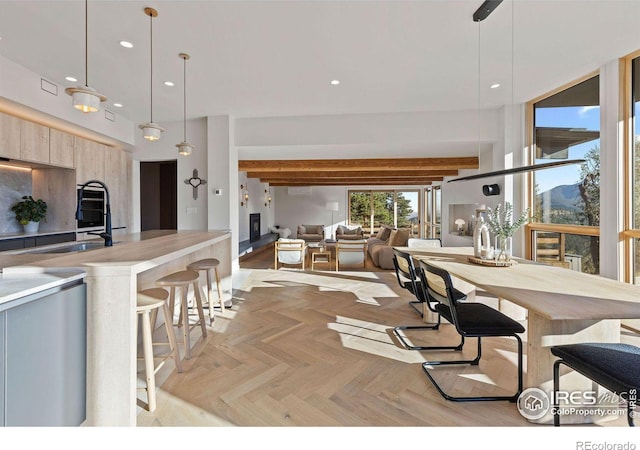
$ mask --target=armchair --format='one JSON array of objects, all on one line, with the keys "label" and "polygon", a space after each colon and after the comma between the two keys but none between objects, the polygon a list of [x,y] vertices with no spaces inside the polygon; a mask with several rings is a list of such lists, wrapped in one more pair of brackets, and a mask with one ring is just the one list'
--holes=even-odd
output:
[{"label": "armchair", "polygon": [[350,229],[346,226],[342,225],[338,225],[336,229],[336,240],[362,240],[364,237],[364,232],[360,226],[354,229]]},{"label": "armchair", "polygon": [[304,271],[307,250],[307,246],[304,240],[300,239],[291,239],[279,238],[275,245],[274,269],[278,271],[278,263],[290,265],[301,265]]},{"label": "armchair", "polygon": [[301,239],[307,242],[321,242],[324,238],[324,225],[299,225],[297,228],[297,233],[296,235],[297,239]]},{"label": "armchair", "polygon": [[336,271],[339,271],[339,265],[358,265],[362,264],[362,268],[366,268],[366,247],[367,243],[366,240],[345,240],[336,242]]}]

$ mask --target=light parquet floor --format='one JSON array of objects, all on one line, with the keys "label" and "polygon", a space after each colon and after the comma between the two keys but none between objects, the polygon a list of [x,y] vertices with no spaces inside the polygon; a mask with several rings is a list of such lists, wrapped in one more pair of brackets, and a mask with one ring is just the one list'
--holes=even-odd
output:
[{"label": "light parquet floor", "polygon": [[[232,309],[217,317],[204,341],[195,329],[191,337],[195,341],[192,359],[185,362],[185,373],[170,372],[158,390],[158,406],[156,412],[141,411],[138,416],[138,426],[342,426],[527,426],[532,425],[520,415],[515,404],[507,402],[456,403],[443,400],[422,372],[421,364],[426,358],[433,359],[470,357],[475,351],[475,339],[469,340],[463,352],[420,352],[403,350],[391,336],[391,327],[398,325],[420,325],[421,319],[407,304],[412,298],[398,286],[393,271],[312,272],[295,269],[272,270],[272,252],[264,252],[242,263],[242,285],[236,286]],[[483,340],[483,358],[479,367],[466,366],[434,369],[443,386],[458,395],[514,392],[516,385],[516,346],[514,340],[495,338]],[[449,324],[440,331],[423,331],[412,336],[418,344],[425,337],[430,343],[457,342],[459,338]]]}]

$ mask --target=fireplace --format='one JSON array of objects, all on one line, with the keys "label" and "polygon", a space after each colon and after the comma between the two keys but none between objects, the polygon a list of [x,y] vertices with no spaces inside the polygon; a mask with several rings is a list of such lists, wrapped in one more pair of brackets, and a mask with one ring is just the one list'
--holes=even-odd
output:
[{"label": "fireplace", "polygon": [[261,227],[260,220],[260,213],[250,213],[250,219],[249,223],[250,229],[249,234],[251,243],[252,242],[260,239],[260,231]]}]

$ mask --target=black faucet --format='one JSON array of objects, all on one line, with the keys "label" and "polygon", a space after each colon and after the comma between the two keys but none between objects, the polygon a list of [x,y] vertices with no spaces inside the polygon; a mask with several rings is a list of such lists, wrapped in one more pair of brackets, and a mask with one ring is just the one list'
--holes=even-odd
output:
[{"label": "black faucet", "polygon": [[104,182],[97,180],[90,180],[81,185],[80,189],[78,190],[77,207],[75,216],[77,220],[82,220],[83,216],[82,209],[82,201],[84,190],[87,187],[93,185],[99,185],[105,190],[106,196],[106,206],[105,232],[99,233],[87,233],[97,235],[104,239],[105,243],[105,247],[109,247],[113,246],[112,233],[111,212],[110,207],[110,196],[108,188]]}]

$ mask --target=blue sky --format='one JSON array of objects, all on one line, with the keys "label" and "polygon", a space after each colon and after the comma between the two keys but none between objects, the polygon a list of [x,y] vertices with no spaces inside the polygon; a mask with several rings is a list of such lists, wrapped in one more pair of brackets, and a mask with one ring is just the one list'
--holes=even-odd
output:
[{"label": "blue sky", "polygon": [[[536,126],[545,127],[583,128],[589,130],[598,131],[600,127],[600,106],[587,106],[585,107],[570,107],[540,108],[536,109]],[[538,186],[538,192],[541,193],[560,185],[574,184],[579,180],[580,164],[576,164],[558,168],[543,170],[534,172],[535,181]],[[569,148],[569,159],[581,159],[593,147],[600,144],[600,139],[577,145]],[[560,160],[538,159],[536,163],[558,161]]]}]

